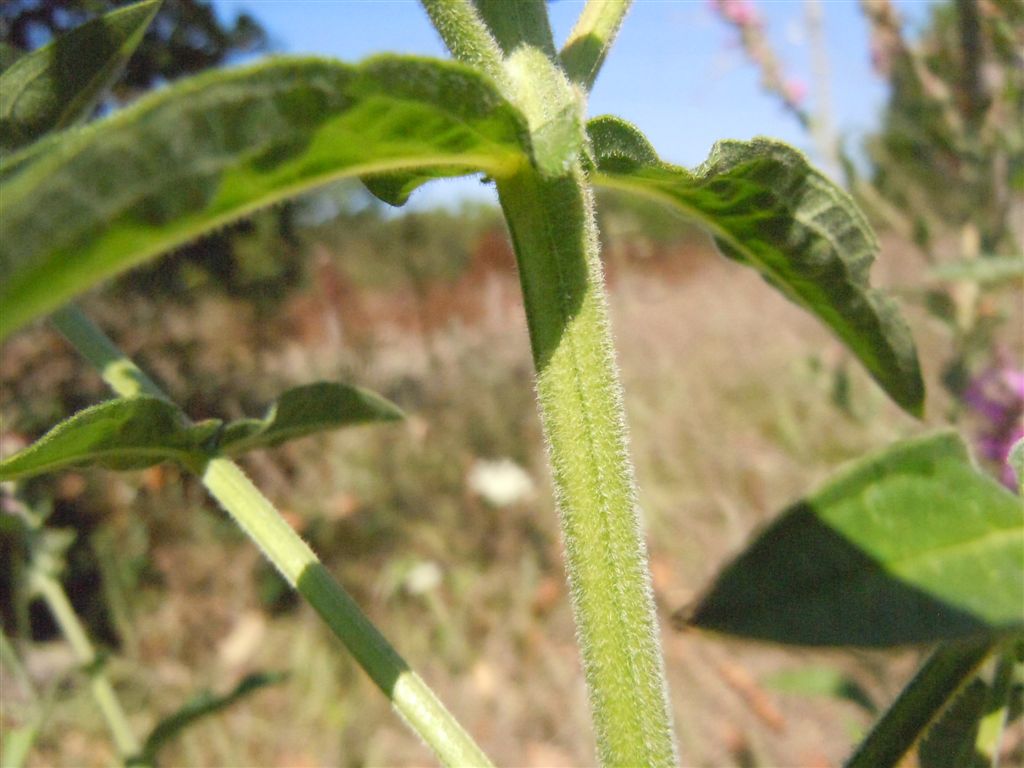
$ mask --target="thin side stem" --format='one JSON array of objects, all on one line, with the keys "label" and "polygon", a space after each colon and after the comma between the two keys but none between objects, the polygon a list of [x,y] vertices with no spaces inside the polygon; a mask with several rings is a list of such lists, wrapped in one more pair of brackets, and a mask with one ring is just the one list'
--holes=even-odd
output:
[{"label": "thin side stem", "polygon": [[566,177],[544,178],[531,168],[498,183],[499,198],[508,221],[518,261],[537,379],[539,405],[556,489],[572,602],[601,761],[604,766],[669,766],[677,762],[655,612],[628,448],[620,385],[611,341],[590,187],[577,164]]},{"label": "thin side stem", "polygon": [[141,746],[132,730],[125,713],[110,682],[101,669],[97,667],[98,657],[61,584],[53,577],[36,569],[31,575],[31,586],[45,601],[65,638],[71,646],[77,660],[87,671],[90,678],[91,693],[110,730],[119,753],[125,759],[140,753]]},{"label": "thin side stem", "polygon": [[874,727],[847,762],[844,768],[891,768],[897,765],[954,696],[971,678],[979,667],[996,647],[991,641],[970,643],[946,643],[938,647]]},{"label": "thin side stem", "polygon": [[[213,458],[201,472],[201,480],[208,491],[250,537],[290,584],[310,603],[370,677],[391,701],[396,711],[436,754],[445,765],[490,766],[491,762],[419,676],[414,673],[343,588],[338,584],[309,547],[249,479],[238,465],[226,458]],[[118,351],[113,342],[80,311],[72,307],[60,311],[51,318],[57,327],[101,373],[108,384],[121,396],[133,396],[141,393],[168,398],[131,360]]]},{"label": "thin side stem", "polygon": [[589,0],[583,10],[560,53],[562,64],[569,78],[589,91],[594,83],[606,56],[631,5],[633,0]]},{"label": "thin side stem", "polygon": [[420,0],[432,23],[453,56],[459,60],[470,64],[489,74],[495,81],[500,82],[504,79],[502,64],[502,52],[498,44],[470,0]]}]

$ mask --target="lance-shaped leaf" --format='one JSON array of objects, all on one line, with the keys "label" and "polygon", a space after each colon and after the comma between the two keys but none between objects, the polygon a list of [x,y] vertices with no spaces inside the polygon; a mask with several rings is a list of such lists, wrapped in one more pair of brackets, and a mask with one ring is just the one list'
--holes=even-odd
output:
[{"label": "lance-shaped leaf", "polygon": [[159,0],[149,0],[111,12],[92,20],[31,53],[21,56],[0,74],[0,150],[9,151],[24,145],[51,130],[67,127],[89,115],[102,95],[117,77],[138,45],[159,7]]},{"label": "lance-shaped leaf", "polygon": [[785,643],[808,645],[846,645],[882,647],[958,638],[987,637],[1024,630],[1024,508],[1020,499],[972,466],[966,449],[956,434],[946,433],[905,442],[863,461],[789,509],[724,570],[694,610],[677,613],[677,621],[725,633]]},{"label": "lance-shaped leaf", "polygon": [[219,442],[220,451],[226,455],[237,455],[253,449],[273,446],[285,441],[341,427],[377,421],[387,421],[401,419],[403,414],[396,406],[374,393],[358,388],[336,383],[320,382],[288,390],[270,407],[265,418],[238,420],[227,425]]},{"label": "lance-shaped leaf", "polygon": [[12,155],[0,187],[0,337],[109,276],[260,208],[338,178],[425,168],[457,168],[503,178],[528,161],[525,121],[487,78],[462,64],[384,55],[355,66],[329,60],[277,58],[243,70],[211,72],[171,86],[109,118],[63,136],[43,154],[28,148],[30,159]]},{"label": "lance-shaped leaf", "polygon": [[254,673],[248,675],[226,694],[215,695],[207,691],[195,696],[178,710],[160,721],[153,729],[144,744],[140,755],[128,759],[127,766],[153,766],[158,764],[156,759],[160,750],[190,726],[200,720],[223,711],[239,701],[268,686],[279,683],[285,679],[286,675],[281,673]]},{"label": "lance-shaped leaf", "polygon": [[919,416],[923,407],[924,389],[913,341],[893,302],[868,286],[868,272],[878,247],[871,229],[849,196],[808,164],[799,152],[781,143],[763,139],[718,142],[706,162],[693,172],[662,162],[644,137],[632,126],[615,118],[601,117],[587,124],[597,161],[594,183],[635,192],[672,206],[710,231],[723,254],[757,269],[770,284],[824,322],[854,352],[877,382],[906,410]]},{"label": "lance-shaped leaf", "polygon": [[179,409],[161,398],[140,397],[127,399],[114,399],[83,410],[54,427],[36,442],[0,462],[0,481],[29,477],[75,466],[94,464],[114,469],[140,469],[166,461],[177,461],[192,467],[203,462],[209,455],[209,449],[221,425],[221,421],[211,420],[191,425]]}]

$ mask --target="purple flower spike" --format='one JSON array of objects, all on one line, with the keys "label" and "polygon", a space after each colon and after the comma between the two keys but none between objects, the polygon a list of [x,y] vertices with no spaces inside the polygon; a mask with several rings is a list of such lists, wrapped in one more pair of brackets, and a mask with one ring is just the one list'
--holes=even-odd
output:
[{"label": "purple flower spike", "polygon": [[1007,462],[1011,448],[1024,434],[1024,371],[999,363],[984,370],[972,380],[962,394],[962,401],[980,422],[976,430],[975,444],[978,454],[998,467],[1001,481],[1012,489],[1016,489],[1015,473]]}]

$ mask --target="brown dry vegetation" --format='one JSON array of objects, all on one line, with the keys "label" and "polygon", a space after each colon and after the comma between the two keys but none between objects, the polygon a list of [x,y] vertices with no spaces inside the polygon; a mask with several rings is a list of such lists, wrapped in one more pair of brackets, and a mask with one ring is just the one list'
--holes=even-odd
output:
[{"label": "brown dry vegetation", "polygon": [[[248,302],[211,293],[187,303],[94,297],[88,308],[195,416],[256,414],[283,387],[322,378],[338,378],[375,389],[397,401],[410,415],[401,425],[358,428],[246,458],[246,467],[416,670],[424,676],[498,764],[512,766],[592,765],[594,758],[586,701],[563,579],[556,521],[533,402],[528,346],[512,259],[499,229],[479,237],[458,277],[367,288],[346,271],[346,254],[312,242],[308,285],[287,299],[277,320],[258,319]],[[626,235],[608,237],[611,302],[678,734],[685,766],[837,766],[870,717],[848,702],[781,694],[763,683],[770,673],[813,665],[832,665],[850,673],[881,704],[891,699],[913,669],[918,653],[798,652],[673,630],[668,616],[689,601],[758,526],[848,458],[924,428],[903,415],[852,365],[852,414],[832,403],[833,370],[845,356],[828,335],[746,270],[715,255],[701,238],[688,235],[660,247]],[[66,474],[44,486],[57,497],[53,523],[79,530],[71,597],[94,633],[113,650],[108,668],[140,734],[200,689],[227,690],[249,670],[288,670],[288,680],[195,727],[163,755],[167,766],[390,766],[431,764],[430,757],[309,609],[293,600],[251,546],[178,469],[162,467],[118,476],[97,471]],[[30,762],[34,766],[102,766],[115,759],[103,724],[41,606],[34,607],[19,648],[39,689],[55,686],[55,703]],[[9,445],[69,411],[105,396],[98,378],[77,363],[51,332],[39,328],[12,339],[3,349],[3,410]],[[509,508],[491,508],[467,488],[466,474],[477,459],[511,457],[533,476],[538,492]],[[910,313],[933,383],[943,338],[922,314]],[[874,277],[884,283],[916,268],[898,244],[888,244]],[[25,716],[24,692],[4,674],[2,724],[12,728]],[[409,572],[426,562],[440,569],[440,583],[423,593],[410,588]],[[17,617],[12,584],[4,584],[5,627]],[[928,411],[940,419],[943,404],[933,401]]]}]

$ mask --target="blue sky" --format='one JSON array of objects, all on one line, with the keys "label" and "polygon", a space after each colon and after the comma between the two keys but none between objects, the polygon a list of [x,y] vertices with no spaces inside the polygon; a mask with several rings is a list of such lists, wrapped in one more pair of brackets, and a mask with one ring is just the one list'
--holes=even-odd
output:
[{"label": "blue sky", "polygon": [[[636,0],[591,94],[590,115],[614,113],[640,126],[665,160],[688,166],[699,164],[717,138],[747,139],[758,135],[775,136],[813,155],[811,140],[792,117],[759,87],[757,72],[738,47],[736,34],[712,13],[708,0]],[[269,32],[275,50],[288,53],[315,53],[355,61],[383,50],[446,57],[445,49],[415,0],[214,0],[219,13],[228,20],[243,9],[257,18]],[[871,72],[867,30],[856,0],[822,0],[831,70],[833,120],[852,145],[875,125],[886,94],[884,83]],[[783,59],[788,76],[807,82],[811,79],[805,31],[803,0],[755,0],[775,49]],[[548,5],[557,42],[565,39],[582,6],[582,0],[559,0]],[[451,201],[464,194],[480,195],[481,186],[472,182],[446,182],[444,186],[424,189],[422,203]],[[911,26],[922,23],[933,0],[895,0],[895,5]]]}]

